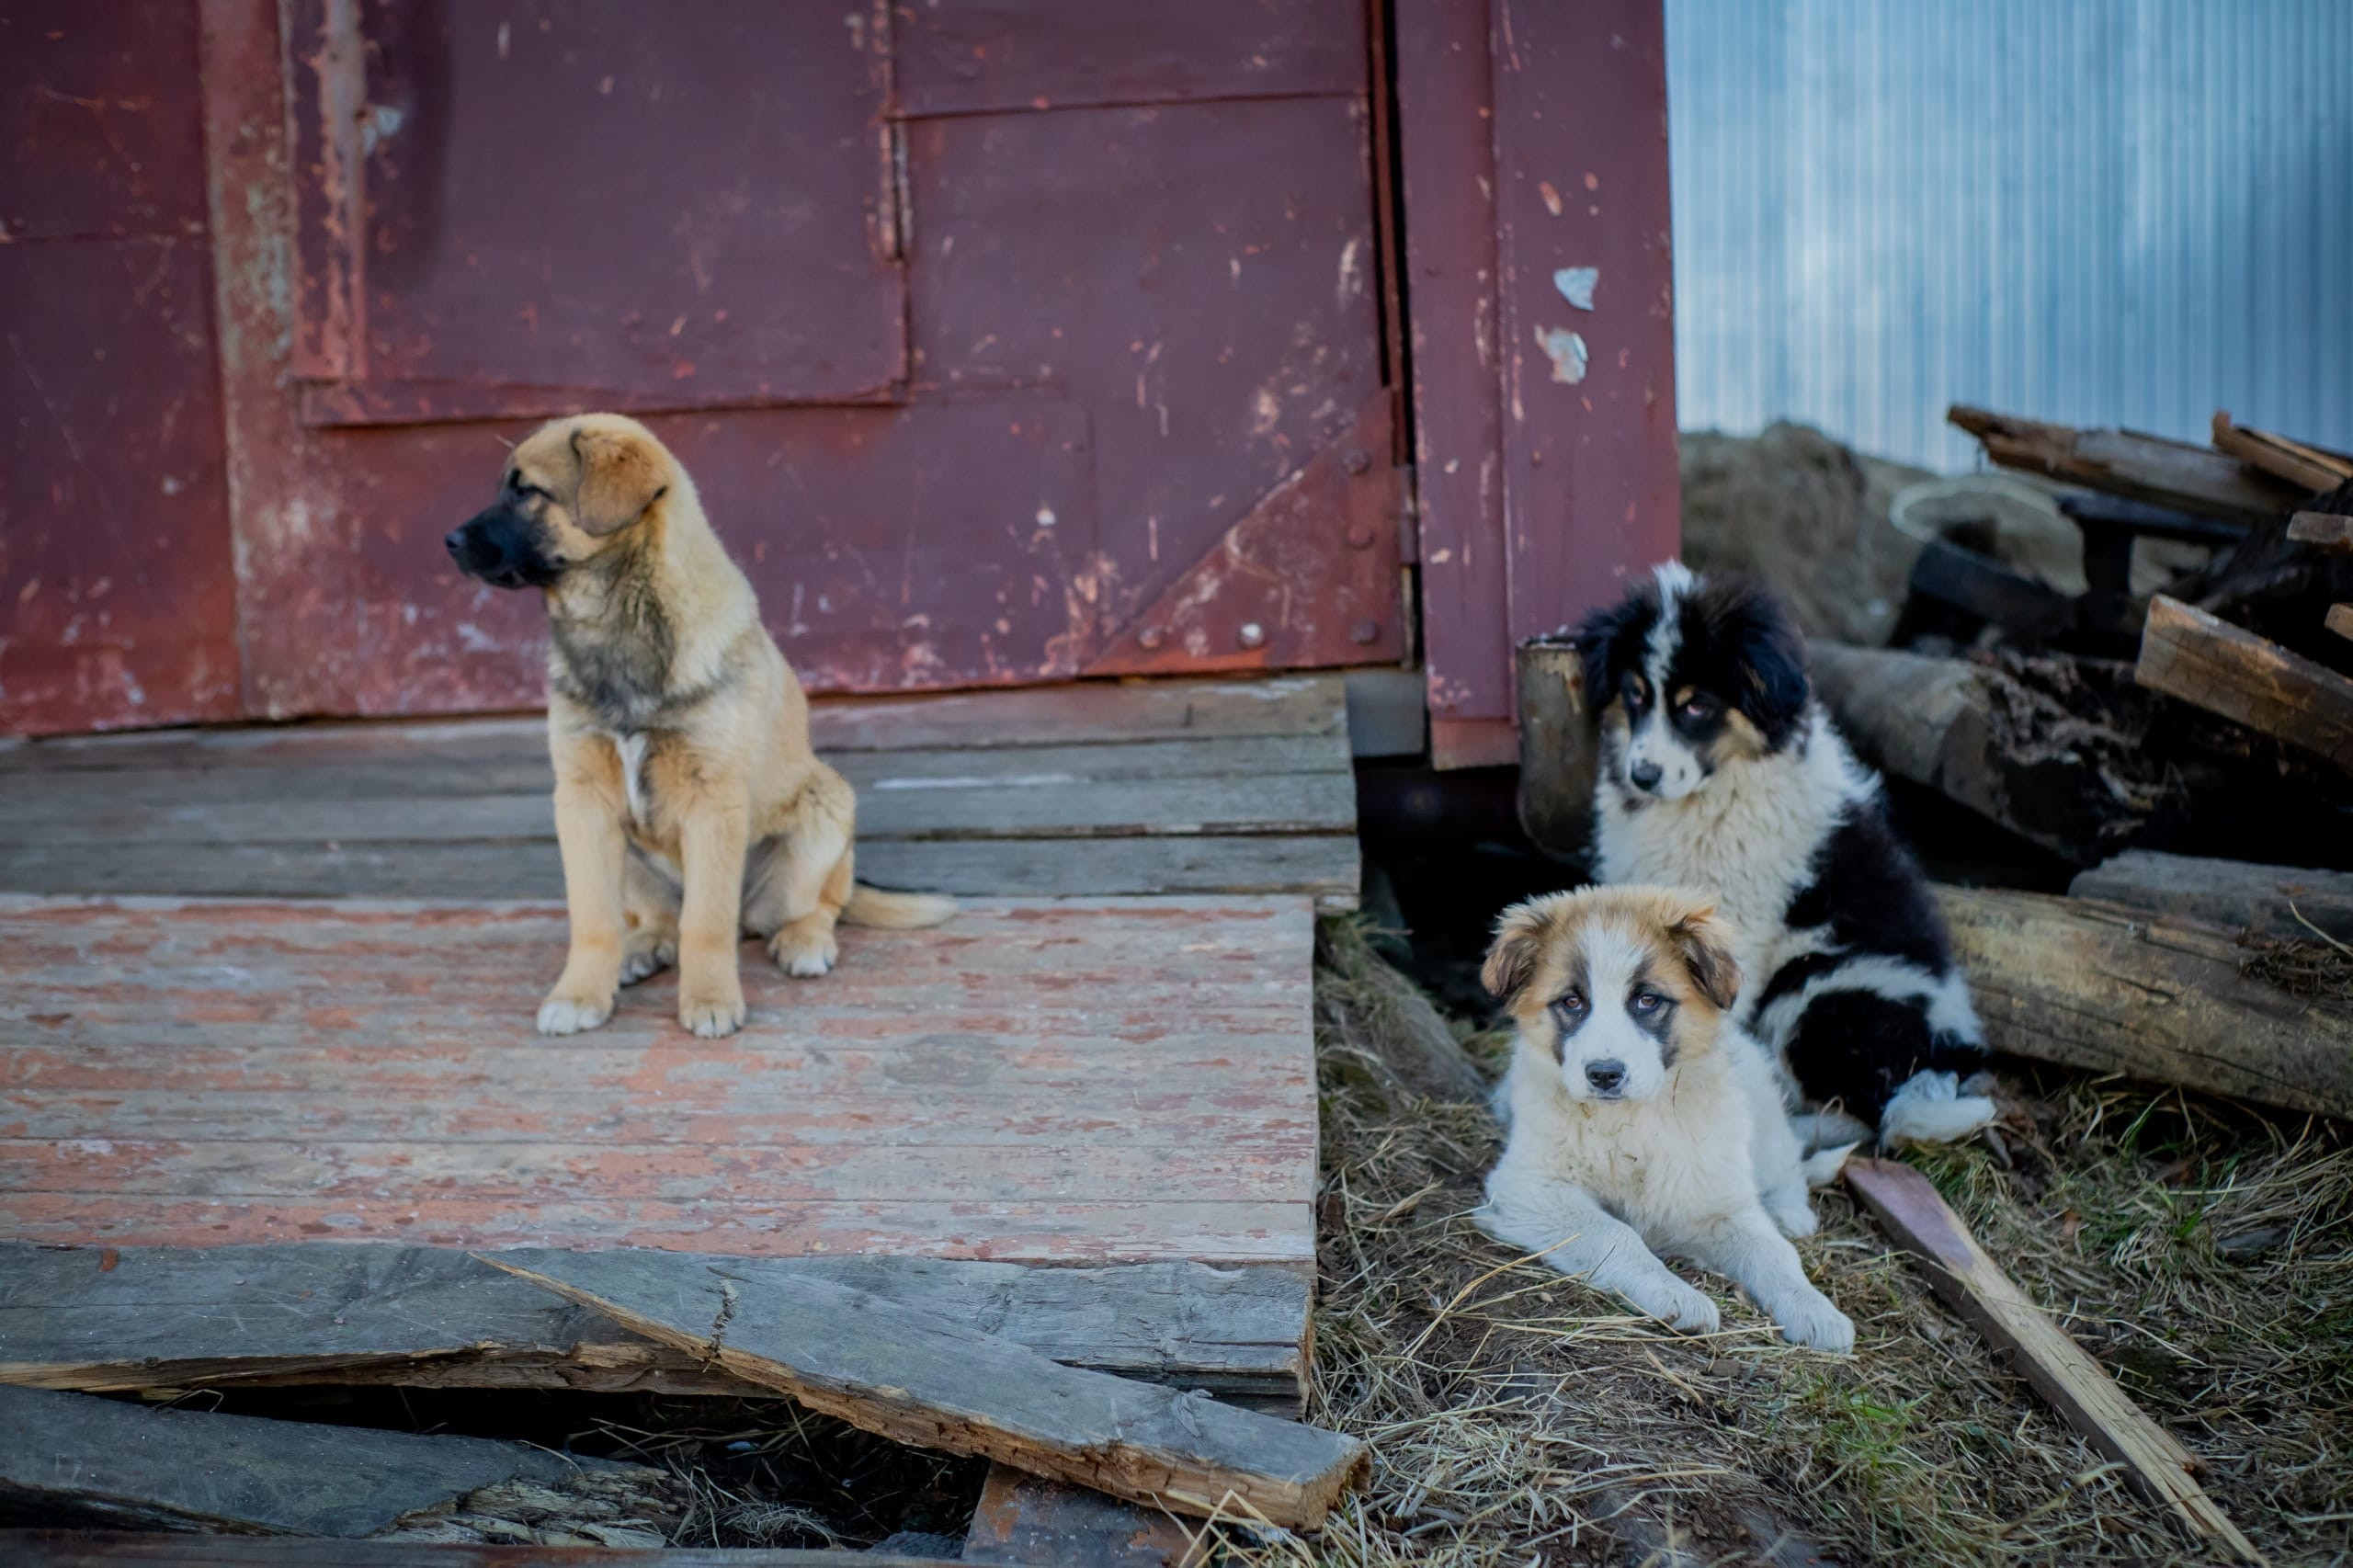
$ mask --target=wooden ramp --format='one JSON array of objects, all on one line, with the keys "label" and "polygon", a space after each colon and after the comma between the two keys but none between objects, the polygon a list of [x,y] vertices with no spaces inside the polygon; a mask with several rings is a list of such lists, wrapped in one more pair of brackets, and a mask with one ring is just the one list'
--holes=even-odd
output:
[{"label": "wooden ramp", "polygon": [[[956,1310],[990,1301],[1002,1332],[1067,1360],[1296,1406],[1305,1361],[1316,1149],[1311,967],[1315,906],[1352,903],[1356,870],[1351,770],[1338,681],[1117,686],[824,707],[818,742],[861,786],[861,869],[880,881],[962,892],[966,912],[932,932],[844,931],[841,966],[819,982],[787,980],[745,945],[746,1029],[722,1041],[679,1032],[669,974],[626,992],[611,1024],[579,1038],[541,1039],[531,1017],[565,946],[555,868],[539,726],[510,721],[213,732],[18,745],[1,759],[0,941],[0,1379],[60,1387],[174,1386],[225,1377],[709,1388],[692,1364],[519,1302],[462,1248],[657,1248],[790,1267],[859,1260],[862,1290]],[[1011,1278],[1050,1265],[1085,1288],[1042,1293]]]}]

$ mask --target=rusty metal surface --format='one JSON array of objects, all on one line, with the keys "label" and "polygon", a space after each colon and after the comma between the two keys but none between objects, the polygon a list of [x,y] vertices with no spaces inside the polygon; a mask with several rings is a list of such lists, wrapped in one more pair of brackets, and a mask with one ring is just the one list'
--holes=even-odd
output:
[{"label": "rusty metal surface", "polygon": [[680,1034],[666,976],[629,991],[609,1026],[556,1044],[531,1033],[536,989],[562,960],[561,908],[0,900],[0,927],[20,978],[0,995],[0,1237],[75,1244],[207,1245],[328,1238],[449,1245],[639,1245],[756,1256],[858,1252],[1016,1261],[1313,1263],[1317,1117],[1310,1014],[1313,910],[1304,897],[982,903],[931,932],[844,931],[842,966],[820,983],[790,981],[746,949],[747,1028],[723,1042]]},{"label": "rusty metal surface", "polygon": [[1197,0],[1182,6],[1106,6],[1099,0],[959,0],[951,6],[902,4],[896,14],[898,93],[904,114],[919,117],[1224,98],[1362,94],[1367,79],[1361,0]]},{"label": "rusty metal surface", "polygon": [[1570,6],[1541,0],[1492,0],[1504,490],[1511,641],[1554,630],[1622,591],[1622,578],[1676,552],[1679,542],[1663,0],[1594,0]]},{"label": "rusty metal surface", "polygon": [[234,602],[199,168],[193,17],[177,6],[8,3],[0,13],[0,332],[8,351],[0,360],[0,732],[40,733],[222,718],[237,710]]},{"label": "rusty metal surface", "polygon": [[1395,0],[1400,73],[1397,85],[1406,230],[1419,528],[1422,642],[1434,738],[1466,721],[1504,721],[1511,714],[1510,638],[1502,610],[1506,596],[1498,369],[1496,365],[1493,98],[1486,0]]},{"label": "rusty metal surface", "polygon": [[295,148],[303,370],[349,380],[306,406],[313,419],[358,422],[546,415],[599,402],[642,408],[869,400],[889,396],[904,374],[904,300],[885,119],[891,70],[886,6],[775,6],[761,0],[711,0],[654,11],[546,0],[289,0],[285,55]]},{"label": "rusty metal surface", "polygon": [[1138,615],[1125,632],[1086,668],[1089,675],[1152,675],[1194,671],[1237,671],[1400,661],[1407,648],[1400,586],[1398,543],[1404,478],[1392,462],[1391,401],[1384,392],[1369,402],[1349,431],[1265,496],[1191,567]]}]

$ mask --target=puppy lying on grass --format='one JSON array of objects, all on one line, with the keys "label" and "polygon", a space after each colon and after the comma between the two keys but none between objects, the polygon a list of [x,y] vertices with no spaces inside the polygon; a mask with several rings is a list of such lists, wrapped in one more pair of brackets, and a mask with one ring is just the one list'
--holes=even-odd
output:
[{"label": "puppy lying on grass", "polygon": [[1846,1149],[1802,1158],[1763,1049],[1725,1017],[1740,989],[1731,935],[1707,894],[1645,887],[1608,887],[1558,894],[1516,905],[1502,915],[1482,976],[1518,1024],[1514,1058],[1495,1098],[1509,1136],[1474,1220],[1491,1235],[1626,1300],[1677,1329],[1703,1334],[1719,1328],[1717,1305],[1668,1270],[1657,1255],[1682,1256],[1740,1284],[1795,1344],[1839,1353],[1853,1348],[1854,1326],[1808,1279],[1788,1236],[1814,1231],[1808,1180],[1834,1177]]}]

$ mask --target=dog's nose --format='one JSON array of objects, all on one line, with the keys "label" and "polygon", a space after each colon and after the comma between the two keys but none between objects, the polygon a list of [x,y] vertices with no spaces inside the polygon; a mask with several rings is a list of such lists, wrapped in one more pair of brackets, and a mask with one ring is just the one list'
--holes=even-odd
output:
[{"label": "dog's nose", "polygon": [[445,538],[445,547],[453,557],[459,555],[463,547],[463,528],[450,531]]},{"label": "dog's nose", "polygon": [[1613,1095],[1621,1090],[1627,1076],[1626,1067],[1621,1061],[1613,1059],[1588,1063],[1586,1071],[1588,1083],[1597,1092],[1604,1095]]},{"label": "dog's nose", "polygon": [[1645,759],[1632,763],[1629,771],[1631,781],[1637,788],[1646,790],[1654,790],[1663,776],[1662,767],[1656,762]]}]

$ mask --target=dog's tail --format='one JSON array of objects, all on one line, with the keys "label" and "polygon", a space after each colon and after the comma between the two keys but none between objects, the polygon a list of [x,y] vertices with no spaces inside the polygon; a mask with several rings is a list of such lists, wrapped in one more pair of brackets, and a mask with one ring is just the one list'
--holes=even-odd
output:
[{"label": "dog's tail", "polygon": [[914,929],[938,926],[956,915],[959,906],[955,900],[943,895],[886,892],[858,882],[839,917],[849,925],[889,929]]}]

